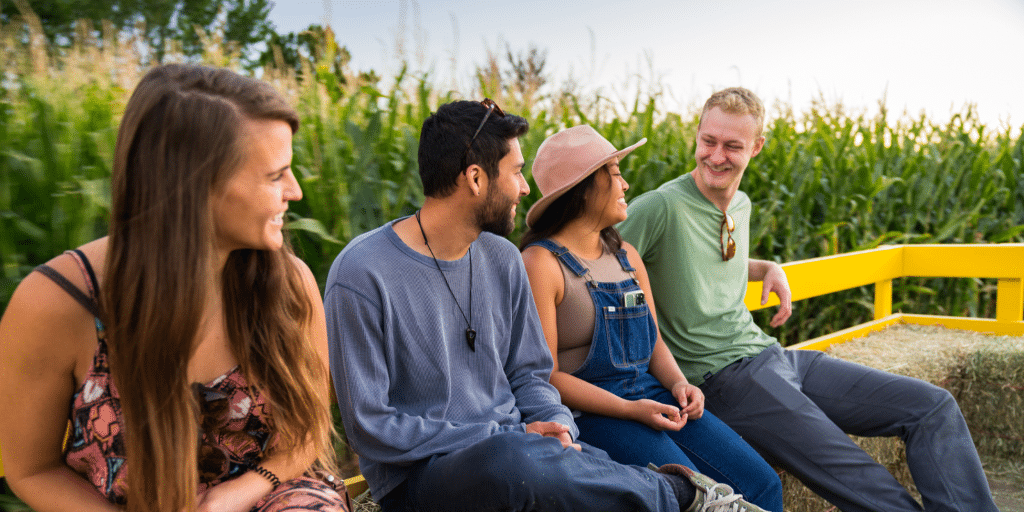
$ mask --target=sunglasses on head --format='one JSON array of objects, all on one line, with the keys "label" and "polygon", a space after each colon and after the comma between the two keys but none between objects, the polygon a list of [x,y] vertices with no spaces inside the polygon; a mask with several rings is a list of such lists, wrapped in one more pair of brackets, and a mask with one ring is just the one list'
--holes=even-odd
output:
[{"label": "sunglasses on head", "polygon": [[479,103],[488,109],[487,110],[482,120],[467,145],[467,150],[469,150],[478,135],[481,131],[489,117],[494,113],[499,117],[503,118],[505,114],[499,106],[492,100],[488,98],[486,98]]}]

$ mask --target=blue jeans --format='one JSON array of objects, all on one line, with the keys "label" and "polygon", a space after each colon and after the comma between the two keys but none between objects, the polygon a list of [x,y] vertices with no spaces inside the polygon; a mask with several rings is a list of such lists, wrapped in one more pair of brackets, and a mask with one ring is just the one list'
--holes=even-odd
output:
[{"label": "blue jeans", "polygon": [[435,456],[417,464],[406,481],[378,501],[385,512],[428,511],[663,511],[679,512],[680,508],[668,480],[649,469],[615,463],[601,450],[582,443],[583,451],[563,447],[557,439],[519,432],[499,434],[455,452]]},{"label": "blue jeans", "polygon": [[888,373],[834,358],[817,351],[785,350],[775,343],[755,357],[741,359],[712,376],[701,387],[706,397],[706,406],[759,451],[769,461],[777,463],[805,483],[812,490],[845,512],[872,511],[919,511],[923,509],[885,468],[876,462],[847,436],[898,436],[906,443],[907,463],[927,512],[998,512],[966,424],[954,398],[946,390],[920,380]]},{"label": "blue jeans", "polygon": [[[670,463],[682,464],[730,486],[750,502],[766,510],[782,512],[783,508],[782,488],[778,475],[743,439],[710,412],[705,411],[703,418],[691,420],[679,431],[657,431],[639,422],[586,413],[575,420],[580,431],[580,440],[605,450],[613,460],[625,464],[644,465],[652,463],[658,466]],[[646,398],[672,405],[679,406],[669,391],[661,386],[659,390]]]}]

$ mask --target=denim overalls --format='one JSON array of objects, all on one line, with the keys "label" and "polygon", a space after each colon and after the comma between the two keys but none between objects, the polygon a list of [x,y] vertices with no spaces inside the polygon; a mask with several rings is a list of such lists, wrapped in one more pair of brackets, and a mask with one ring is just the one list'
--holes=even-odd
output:
[{"label": "denim overalls", "polygon": [[657,328],[647,303],[628,307],[624,305],[624,293],[640,290],[639,283],[623,249],[618,250],[615,255],[624,272],[630,273],[631,278],[616,282],[599,282],[594,280],[585,266],[565,248],[550,240],[546,239],[534,243],[552,252],[564,266],[576,275],[587,279],[587,288],[595,306],[594,332],[589,353],[582,366],[571,374],[619,396],[631,400],[647,397],[662,385],[647,371],[657,336]]},{"label": "denim overalls", "polygon": [[[769,510],[782,510],[782,490],[777,474],[750,446],[713,414],[706,410],[699,420],[689,420],[680,431],[657,431],[640,422],[583,412],[576,420],[581,441],[605,450],[616,462],[637,465],[676,463],[685,465],[730,486],[753,502]],[[680,405],[673,396],[648,370],[657,338],[657,328],[647,303],[629,307],[624,306],[624,294],[641,289],[624,250],[620,249],[615,255],[620,265],[632,278],[616,282],[599,282],[594,280],[585,266],[563,246],[546,239],[532,243],[552,252],[567,269],[587,280],[587,288],[595,306],[594,332],[589,353],[582,366],[570,374],[628,400],[648,399],[675,406]]]}]

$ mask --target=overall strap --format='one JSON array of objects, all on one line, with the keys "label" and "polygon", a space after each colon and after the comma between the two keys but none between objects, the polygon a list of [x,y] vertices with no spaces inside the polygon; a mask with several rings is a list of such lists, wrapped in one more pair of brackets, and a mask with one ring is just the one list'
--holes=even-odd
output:
[{"label": "overall strap", "polygon": [[635,268],[631,265],[628,259],[627,254],[625,249],[619,249],[615,254],[624,272],[632,273],[635,272]]},{"label": "overall strap", "polygon": [[593,281],[593,277],[589,275],[589,269],[581,264],[573,254],[565,247],[549,239],[544,239],[528,244],[528,247],[535,245],[540,246],[550,251],[558,258],[561,263],[578,277],[586,277],[588,281]]},{"label": "overall strap", "polygon": [[41,264],[34,269],[50,279],[70,295],[74,300],[80,304],[95,317],[99,317],[98,305],[92,297],[88,296],[74,285],[62,275],[51,267],[45,264]]}]

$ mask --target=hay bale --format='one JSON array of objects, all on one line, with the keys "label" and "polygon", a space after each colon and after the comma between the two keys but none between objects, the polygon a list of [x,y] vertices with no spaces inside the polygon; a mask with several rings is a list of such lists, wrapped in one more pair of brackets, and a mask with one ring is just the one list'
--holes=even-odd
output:
[{"label": "hay bale", "polygon": [[[831,347],[826,351],[832,356],[898,374],[918,378],[946,388],[956,397],[967,421],[980,454],[1019,460],[1024,459],[1024,343],[1024,337],[994,336],[933,326],[900,324],[855,340]],[[907,467],[903,443],[895,438],[862,438],[850,436],[870,455],[889,470],[916,498],[920,498]],[[813,493],[793,476],[782,472],[785,509],[789,512],[823,512],[836,509]]]},{"label": "hay bale", "polygon": [[979,333],[938,327],[901,324],[860,339],[831,347],[829,353],[834,356],[903,375],[919,378],[945,388],[956,398],[972,433],[973,438],[980,454],[999,458],[1024,459],[1024,337],[983,335]]},{"label": "hay bale", "polygon": [[372,499],[368,490],[357,496],[352,496],[353,512],[380,512],[381,509],[379,505],[372,500]]},{"label": "hay bale", "polygon": [[1014,460],[1024,460],[1024,339],[1010,338],[996,345],[982,347],[967,357],[962,367],[949,377],[946,386],[956,398],[971,429],[976,446],[981,454]]}]

